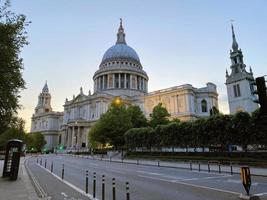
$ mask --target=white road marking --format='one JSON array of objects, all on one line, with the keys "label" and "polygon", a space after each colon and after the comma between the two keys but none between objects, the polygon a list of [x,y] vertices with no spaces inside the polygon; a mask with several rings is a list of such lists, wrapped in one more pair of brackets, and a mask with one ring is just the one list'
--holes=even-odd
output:
[{"label": "white road marking", "polygon": [[211,187],[204,186],[192,184],[183,182],[176,180],[170,180],[164,179],[153,177],[138,175],[138,176],[146,178],[148,178],[156,180],[164,181],[172,183],[175,183],[188,186],[193,187],[205,189],[221,192],[228,193],[236,195],[240,195],[240,193],[235,192],[227,190],[220,189]]},{"label": "white road marking", "polygon": [[94,200],[98,200],[97,198],[93,198],[93,196],[89,194],[87,194],[82,190],[76,186],[70,183],[65,180],[62,180],[61,177],[60,177],[55,174],[50,172],[49,170],[38,164],[35,164],[45,170],[50,174],[52,175],[59,180],[75,190],[83,195],[87,197],[89,197],[89,199]]},{"label": "white road marking", "polygon": [[116,170],[110,169],[109,171],[121,174],[127,174],[118,170]]},{"label": "white road marking", "polygon": [[267,192],[262,193],[254,194],[256,196],[262,196],[267,195]]},{"label": "white road marking", "polygon": [[214,179],[225,178],[227,178],[232,175],[225,175],[223,176],[216,176],[208,177],[198,178],[184,179],[180,180],[182,181],[186,181],[199,180]]},{"label": "white road marking", "polygon": [[61,192],[61,195],[65,196],[63,197],[68,197],[68,195],[63,192]]}]

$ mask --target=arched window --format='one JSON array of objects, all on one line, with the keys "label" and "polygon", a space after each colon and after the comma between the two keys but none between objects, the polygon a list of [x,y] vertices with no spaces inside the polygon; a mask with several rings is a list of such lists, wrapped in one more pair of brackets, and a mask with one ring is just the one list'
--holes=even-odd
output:
[{"label": "arched window", "polygon": [[207,101],[203,99],[201,102],[201,108],[202,112],[207,112]]}]

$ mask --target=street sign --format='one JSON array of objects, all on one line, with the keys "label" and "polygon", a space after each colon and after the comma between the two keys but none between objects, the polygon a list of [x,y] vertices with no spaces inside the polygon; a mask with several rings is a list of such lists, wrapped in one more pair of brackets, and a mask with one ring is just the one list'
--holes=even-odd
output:
[{"label": "street sign", "polygon": [[249,194],[249,192],[251,184],[251,178],[250,171],[249,167],[241,167],[241,172],[240,170],[241,174],[240,172],[241,176],[241,179],[244,187],[247,193],[248,196]]}]

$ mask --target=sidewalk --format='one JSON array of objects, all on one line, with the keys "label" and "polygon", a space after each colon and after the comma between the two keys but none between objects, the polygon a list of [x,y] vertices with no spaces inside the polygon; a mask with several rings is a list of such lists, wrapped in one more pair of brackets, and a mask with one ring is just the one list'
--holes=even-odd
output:
[{"label": "sidewalk", "polygon": [[[28,175],[26,169],[24,165],[25,158],[21,157],[20,167],[18,177],[19,178],[15,181],[10,181],[7,179],[0,178],[0,200],[39,200],[39,199],[33,186],[29,176]],[[2,176],[3,170],[4,160],[0,160],[0,176]]]}]

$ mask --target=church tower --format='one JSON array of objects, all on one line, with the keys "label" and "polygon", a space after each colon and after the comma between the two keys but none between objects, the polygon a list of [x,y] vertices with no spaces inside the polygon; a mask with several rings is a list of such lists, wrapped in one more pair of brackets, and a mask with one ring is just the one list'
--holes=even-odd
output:
[{"label": "church tower", "polygon": [[41,93],[40,94],[38,98],[38,103],[35,109],[35,114],[38,114],[50,112],[52,111],[51,102],[51,95],[50,95],[47,83],[47,81],[46,81]]},{"label": "church tower", "polygon": [[257,98],[255,96],[253,93],[253,88],[251,84],[254,80],[254,79],[251,67],[250,68],[249,72],[246,71],[246,65],[244,64],[242,51],[238,48],[238,44],[236,40],[233,24],[231,25],[232,31],[232,48],[230,51],[231,67],[230,65],[231,71],[230,76],[227,70],[226,71],[226,84],[227,88],[228,100],[230,110],[230,114],[233,114],[239,111],[245,111],[250,113],[257,109],[258,105],[252,101]]}]

